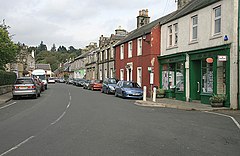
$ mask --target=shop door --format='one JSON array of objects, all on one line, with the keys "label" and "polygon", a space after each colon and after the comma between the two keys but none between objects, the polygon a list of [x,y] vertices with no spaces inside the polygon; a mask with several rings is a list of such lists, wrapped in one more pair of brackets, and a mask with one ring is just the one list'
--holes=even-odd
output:
[{"label": "shop door", "polygon": [[191,77],[191,87],[190,85],[191,93],[191,99],[194,100],[201,100],[201,95],[200,97],[201,89],[201,61],[199,60],[195,61],[192,61]]}]

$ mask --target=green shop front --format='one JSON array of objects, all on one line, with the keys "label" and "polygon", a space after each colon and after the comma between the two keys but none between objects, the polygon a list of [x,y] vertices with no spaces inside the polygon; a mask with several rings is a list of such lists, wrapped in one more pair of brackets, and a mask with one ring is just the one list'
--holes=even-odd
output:
[{"label": "green shop front", "polygon": [[185,71],[185,62],[186,60],[185,53],[181,53],[183,54],[178,54],[163,56],[158,57],[158,58],[160,65],[160,88],[163,88],[165,91],[165,97],[170,98],[174,98],[178,100],[186,101],[185,82],[186,84]]},{"label": "green shop front", "polygon": [[[214,94],[219,95],[226,95],[226,100],[223,106],[229,107],[230,105],[229,92],[230,94],[230,61],[229,56],[230,50],[228,45],[221,46],[204,49],[198,50],[164,56],[159,56],[158,59],[160,66],[160,88],[166,89],[166,98],[173,98],[177,100],[188,101],[198,101],[204,104],[210,104],[209,98]],[[186,92],[187,89],[190,92]]]}]

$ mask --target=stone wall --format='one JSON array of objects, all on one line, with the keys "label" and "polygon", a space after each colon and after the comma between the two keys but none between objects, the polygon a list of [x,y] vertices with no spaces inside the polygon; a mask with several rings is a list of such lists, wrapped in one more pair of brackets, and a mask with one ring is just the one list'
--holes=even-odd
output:
[{"label": "stone wall", "polygon": [[0,86],[0,95],[7,93],[12,91],[12,85],[3,85],[5,86]]}]

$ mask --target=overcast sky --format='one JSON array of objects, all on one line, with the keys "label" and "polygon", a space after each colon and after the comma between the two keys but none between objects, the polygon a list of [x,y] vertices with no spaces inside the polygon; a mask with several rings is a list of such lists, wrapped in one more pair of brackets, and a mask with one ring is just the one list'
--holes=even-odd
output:
[{"label": "overcast sky", "polygon": [[4,18],[5,19],[5,23],[11,27],[9,30],[13,37],[14,42],[19,42],[24,43],[29,46],[38,46],[42,40],[47,45],[49,50],[55,42],[56,46],[63,45],[67,47],[72,45],[76,48],[83,48],[91,42],[98,42],[100,35],[109,36],[120,26],[128,31],[128,32],[136,29],[136,18],[140,10],[145,9],[149,9],[149,15],[152,21],[169,13],[176,10],[176,5],[175,0],[120,0],[116,1],[112,0],[37,0],[1,0],[0,9],[0,16],[1,24]]}]

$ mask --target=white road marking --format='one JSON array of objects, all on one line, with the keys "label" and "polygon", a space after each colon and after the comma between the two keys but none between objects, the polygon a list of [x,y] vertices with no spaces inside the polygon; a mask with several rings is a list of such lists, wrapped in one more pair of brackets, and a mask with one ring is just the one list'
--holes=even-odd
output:
[{"label": "white road marking", "polygon": [[32,136],[28,138],[22,142],[10,149],[0,155],[1,156],[3,156],[9,153],[14,150],[18,149],[18,148],[26,143],[35,137],[36,136]]},{"label": "white road marking", "polygon": [[0,110],[13,105],[17,103],[15,102],[12,103],[7,105],[6,105],[2,107],[0,107]]},{"label": "white road marking", "polygon": [[214,112],[204,111],[207,113],[213,114],[226,117],[231,118],[235,124],[238,128],[240,131],[240,125],[237,120],[233,117],[228,115],[223,114]]},{"label": "white road marking", "polygon": [[71,103],[69,102],[67,106],[67,108],[69,108]]},{"label": "white road marking", "polygon": [[62,119],[66,112],[65,110],[63,113],[58,119],[51,123],[51,125],[54,125],[55,124]]}]

